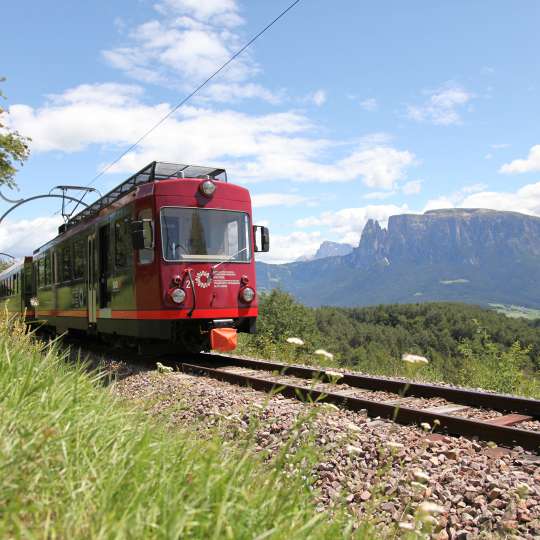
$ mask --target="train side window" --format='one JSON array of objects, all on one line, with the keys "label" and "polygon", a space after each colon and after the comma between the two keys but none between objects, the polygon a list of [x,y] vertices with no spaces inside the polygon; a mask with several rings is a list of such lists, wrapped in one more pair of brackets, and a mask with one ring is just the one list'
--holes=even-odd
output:
[{"label": "train side window", "polygon": [[149,264],[153,262],[154,258],[154,250],[153,248],[155,239],[154,232],[154,223],[152,220],[152,210],[150,208],[139,211],[138,219],[142,221],[143,219],[143,233],[145,238],[145,244],[149,244],[153,247],[151,248],[142,249],[138,250],[138,260],[139,264]]},{"label": "train side window", "polygon": [[78,279],[84,277],[85,263],[85,245],[83,239],[79,239],[74,242],[73,249],[73,278]]},{"label": "train side window", "polygon": [[64,248],[61,251],[61,276],[60,281],[70,281],[72,278],[72,266],[71,247],[70,245],[62,247]]},{"label": "train side window", "polygon": [[42,287],[44,283],[43,280],[43,259],[40,259],[36,261],[35,265],[35,269],[38,287]]},{"label": "train side window", "polygon": [[129,264],[129,258],[131,249],[129,232],[127,220],[126,218],[121,218],[115,222],[114,232],[115,230],[115,268],[126,268]]},{"label": "train side window", "polygon": [[51,261],[51,257],[49,253],[47,253],[44,258],[44,263],[43,267],[44,273],[44,285],[46,286],[51,284],[52,282],[52,274]]}]

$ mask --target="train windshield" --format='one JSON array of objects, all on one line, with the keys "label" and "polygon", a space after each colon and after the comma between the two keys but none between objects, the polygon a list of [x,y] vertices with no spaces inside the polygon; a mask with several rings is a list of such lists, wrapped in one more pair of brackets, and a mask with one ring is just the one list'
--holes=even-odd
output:
[{"label": "train windshield", "polygon": [[247,213],[222,210],[190,208],[166,207],[161,210],[161,231],[163,256],[166,261],[214,261],[249,262],[251,257],[249,217]]}]

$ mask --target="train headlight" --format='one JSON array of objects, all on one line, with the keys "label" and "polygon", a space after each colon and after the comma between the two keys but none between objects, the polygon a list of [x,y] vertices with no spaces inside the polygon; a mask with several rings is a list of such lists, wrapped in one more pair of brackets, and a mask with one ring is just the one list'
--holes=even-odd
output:
[{"label": "train headlight", "polygon": [[252,302],[255,297],[255,291],[250,287],[246,287],[241,290],[240,294],[241,298],[244,302],[248,303]]},{"label": "train headlight", "polygon": [[186,297],[186,294],[184,290],[180,288],[175,288],[170,291],[170,297],[173,302],[177,304],[179,304],[183,303]]},{"label": "train headlight", "polygon": [[214,193],[216,189],[216,186],[214,182],[210,180],[206,180],[200,184],[200,192],[207,197],[211,197]]}]

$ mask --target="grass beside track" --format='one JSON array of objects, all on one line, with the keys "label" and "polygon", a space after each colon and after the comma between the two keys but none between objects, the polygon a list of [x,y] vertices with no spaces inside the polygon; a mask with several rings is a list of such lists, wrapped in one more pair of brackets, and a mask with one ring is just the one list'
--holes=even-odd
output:
[{"label": "grass beside track", "polygon": [[[296,459],[285,451],[270,463],[264,463],[251,452],[249,438],[226,445],[216,436],[205,438],[187,429],[181,432],[168,432],[114,398],[98,376],[89,374],[82,365],[68,363],[55,345],[47,346],[26,334],[22,325],[3,319],[0,326],[0,538],[127,538],[230,538],[238,539],[343,538],[372,536],[366,532],[351,532],[351,523],[340,511],[330,520],[328,513],[317,513],[301,460],[306,461],[306,455],[296,452]],[[290,466],[297,459],[297,468]]]}]

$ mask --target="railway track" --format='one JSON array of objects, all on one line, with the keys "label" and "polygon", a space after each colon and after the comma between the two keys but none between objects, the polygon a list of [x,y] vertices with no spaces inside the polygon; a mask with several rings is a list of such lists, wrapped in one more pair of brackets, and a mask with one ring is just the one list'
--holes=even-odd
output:
[{"label": "railway track", "polygon": [[210,354],[202,354],[177,362],[184,372],[201,374],[236,385],[248,386],[256,390],[277,393],[307,402],[329,403],[356,411],[364,411],[371,417],[387,418],[402,424],[428,424],[437,433],[474,437],[506,446],[520,446],[525,449],[540,452],[540,401],[518,397],[422,383],[409,383],[402,380],[348,373],[344,373],[339,377],[332,371],[273,362]]}]

